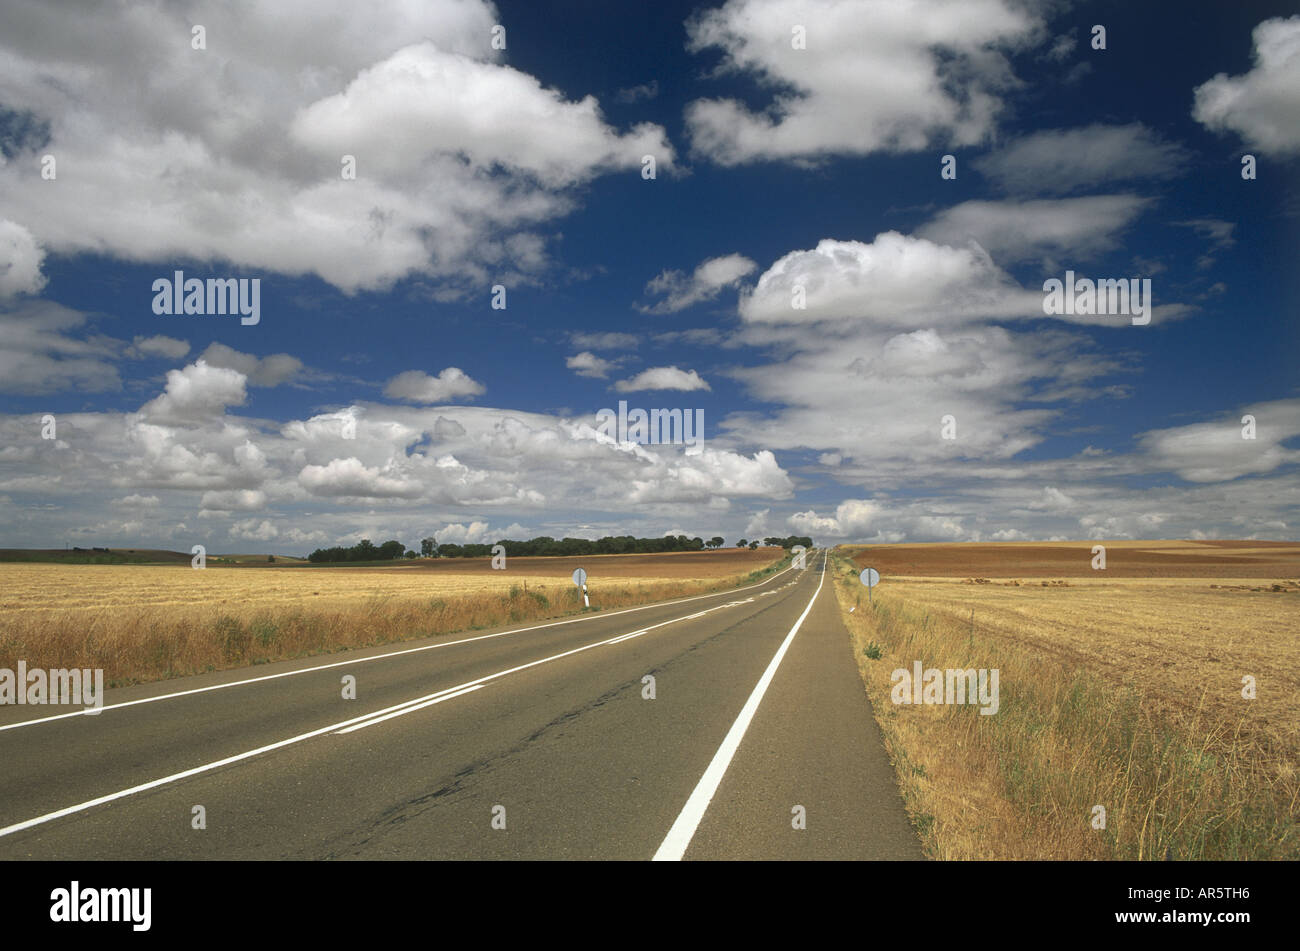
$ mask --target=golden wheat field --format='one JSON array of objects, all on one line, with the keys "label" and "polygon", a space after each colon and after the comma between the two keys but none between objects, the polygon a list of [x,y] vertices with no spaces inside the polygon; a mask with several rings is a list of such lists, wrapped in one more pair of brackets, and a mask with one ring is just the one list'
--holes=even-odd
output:
[{"label": "golden wheat field", "polygon": [[103,611],[128,608],[226,605],[243,610],[265,607],[324,607],[353,604],[359,600],[442,596],[469,593],[506,592],[516,586],[561,590],[571,587],[574,568],[584,567],[592,591],[608,581],[639,583],[675,582],[688,579],[717,580],[770,566],[782,553],[772,549],[726,549],[716,552],[594,556],[583,558],[519,557],[508,561],[508,570],[492,570],[489,559],[458,559],[406,562],[380,566],[314,567],[210,566],[198,571],[187,565],[66,565],[42,563],[0,564],[0,611]]},{"label": "golden wheat field", "polygon": [[209,566],[199,571],[187,565],[77,565],[34,563],[0,564],[0,667],[13,667],[19,657],[33,667],[102,667],[111,686],[311,654],[552,617],[583,610],[581,595],[570,579],[575,566],[587,570],[592,609],[610,609],[731,587],[773,570],[785,552],[771,549],[642,555],[509,559],[508,570],[491,570],[488,559],[366,567]]},{"label": "golden wheat field", "polygon": [[[1265,734],[1300,759],[1300,716],[1295,708],[1300,696],[1300,584],[1279,593],[1246,579],[1145,581],[1126,579],[1069,581],[1069,586],[1003,583],[979,584],[913,580],[892,583],[890,593],[909,604],[949,615],[958,623],[973,624],[978,632],[1057,658],[1063,664],[1096,670],[1115,681],[1139,684],[1148,700],[1174,719],[1248,717],[1252,729]],[[1242,676],[1254,676],[1259,690],[1253,702],[1242,699]]]},{"label": "golden wheat field", "polygon": [[[1140,542],[1113,546],[1106,571],[1089,568],[1090,543],[1055,546],[885,546],[852,550],[840,564],[836,589],[855,640],[860,669],[895,759],[904,793],[932,856],[952,858],[1265,858],[1297,855],[1300,746],[1300,587],[1296,544]],[[943,706],[899,708],[889,700],[890,672],[920,660],[927,666],[1001,669],[1002,710],[988,718]],[[866,564],[914,573],[885,575],[871,602],[853,575]],[[1107,826],[1097,830],[1088,820],[1097,805],[1107,806]],[[1111,574],[1117,560],[1127,569]]]}]

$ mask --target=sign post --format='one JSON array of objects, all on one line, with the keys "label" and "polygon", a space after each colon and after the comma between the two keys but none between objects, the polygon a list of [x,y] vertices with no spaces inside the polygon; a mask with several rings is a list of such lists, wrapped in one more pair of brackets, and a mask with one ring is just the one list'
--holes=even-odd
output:
[{"label": "sign post", "polygon": [[587,574],[583,568],[577,568],[573,573],[572,579],[574,584],[582,590],[583,595],[584,607],[590,607],[586,582]]},{"label": "sign post", "polygon": [[863,585],[868,586],[869,598],[869,603],[872,603],[872,589],[879,583],[880,577],[878,572],[874,568],[866,567],[860,574],[860,579]]}]

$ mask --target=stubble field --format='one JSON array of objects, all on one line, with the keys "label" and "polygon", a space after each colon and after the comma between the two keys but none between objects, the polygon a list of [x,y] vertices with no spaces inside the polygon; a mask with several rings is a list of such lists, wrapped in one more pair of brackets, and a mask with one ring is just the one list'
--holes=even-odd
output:
[{"label": "stubble field", "polygon": [[642,555],[613,555],[576,558],[510,558],[504,571],[491,569],[490,559],[452,559],[363,566],[210,565],[198,571],[187,565],[75,565],[30,563],[0,564],[0,667],[14,668],[20,658],[31,668],[103,668],[110,687],[304,655],[559,616],[583,610],[581,595],[570,579],[575,568],[584,567],[593,609],[610,609],[729,588],[774,570],[785,554],[782,550],[762,548]]},{"label": "stubble field", "polygon": [[[1092,543],[876,546],[843,551],[836,588],[855,640],[860,669],[894,755],[905,797],[932,856],[958,858],[1264,858],[1297,856],[1300,747],[1300,546],[1292,542],[1107,542],[1106,569],[1092,569]],[[890,698],[891,672],[919,660],[927,667],[1000,669],[1001,710],[993,716],[979,716],[972,707],[895,705]],[[872,604],[855,573],[869,564],[883,575]]]}]

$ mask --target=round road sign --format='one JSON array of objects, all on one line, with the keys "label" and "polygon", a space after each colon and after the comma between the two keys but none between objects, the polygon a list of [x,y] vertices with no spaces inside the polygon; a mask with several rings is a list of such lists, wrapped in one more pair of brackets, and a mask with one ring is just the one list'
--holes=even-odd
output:
[{"label": "round road sign", "polygon": [[860,579],[863,584],[868,587],[873,587],[879,583],[880,577],[878,572],[874,569],[868,567],[863,570],[860,575]]},{"label": "round road sign", "polygon": [[586,584],[587,576],[586,571],[582,568],[577,568],[572,575],[572,579],[575,586],[581,587]]}]

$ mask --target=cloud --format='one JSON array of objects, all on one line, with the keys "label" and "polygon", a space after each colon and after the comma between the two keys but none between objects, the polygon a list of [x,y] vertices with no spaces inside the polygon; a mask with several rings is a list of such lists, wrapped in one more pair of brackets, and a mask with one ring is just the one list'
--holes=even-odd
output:
[{"label": "cloud", "polygon": [[[1006,477],[1018,455],[1043,441],[1067,404],[1124,397],[1123,390],[1104,390],[1095,380],[1130,369],[1130,359],[1106,354],[1096,343],[1042,313],[1042,291],[1021,289],[979,246],[953,247],[888,231],[871,242],[823,240],[812,250],[792,251],[775,261],[741,302],[741,342],[771,350],[770,359],[726,371],[743,386],[751,403],[776,408],[731,413],[719,423],[726,444],[812,452],[835,481],[879,492],[927,479],[950,487],[953,472],[960,471],[964,486]],[[956,439],[943,439],[942,419],[956,419]],[[925,523],[892,526],[888,531],[918,532]],[[928,525],[931,534],[942,534],[948,527]],[[802,288],[804,308],[793,306]]]},{"label": "cloud", "polygon": [[840,538],[850,535],[862,535],[869,531],[872,524],[882,511],[881,507],[871,500],[845,500],[838,505],[834,516],[817,516],[813,510],[793,514],[786,521],[793,528],[806,534]]},{"label": "cloud", "polygon": [[697,455],[683,457],[666,463],[666,478],[633,479],[627,498],[633,504],[658,503],[702,503],[710,499],[743,496],[777,499],[786,498],[793,494],[793,484],[770,451],[762,450],[748,457],[735,453],[705,448]]},{"label": "cloud", "polygon": [[268,499],[267,494],[261,490],[242,489],[238,490],[212,491],[204,492],[200,503],[201,509],[200,515],[219,513],[225,514],[234,511],[260,511],[266,507]]},{"label": "cloud", "polygon": [[656,344],[661,346],[681,344],[704,347],[722,346],[728,344],[728,336],[719,327],[700,327],[677,331],[666,331],[654,334],[652,339]]},{"label": "cloud", "polygon": [[421,403],[440,403],[464,397],[474,397],[487,391],[482,384],[474,380],[457,367],[447,367],[435,377],[421,371],[406,371],[389,380],[384,391],[389,398]]},{"label": "cloud", "polygon": [[1068,59],[1078,44],[1074,35],[1066,33],[1055,37],[1049,50],[1044,54],[1044,58],[1058,63]]},{"label": "cloud", "polygon": [[570,335],[570,341],[577,347],[592,350],[611,350],[634,349],[639,345],[639,338],[634,334],[619,332],[576,332]]},{"label": "cloud", "polygon": [[[772,94],[770,105],[757,113],[737,99],[700,99],[687,106],[686,120],[694,151],[720,164],[733,165],[762,160],[812,160],[835,154],[858,155],[977,145],[990,135],[1002,106],[999,94],[1017,84],[1003,50],[1029,43],[1041,32],[1041,21],[1024,6],[1000,0],[974,0],[936,5],[913,0],[882,4],[846,3],[830,0],[731,0],[719,7],[701,11],[687,21],[688,49],[697,53],[716,48],[723,53],[719,73],[748,75]],[[806,49],[794,49],[794,27],[806,29]]]},{"label": "cloud", "polygon": [[121,390],[122,383],[114,362],[121,342],[97,335],[74,336],[87,322],[87,315],[48,301],[28,299],[8,312],[0,312],[0,392],[33,395],[77,391],[97,393]]},{"label": "cloud", "polygon": [[201,358],[182,369],[168,371],[165,392],[144,405],[139,413],[150,422],[177,425],[198,422],[220,416],[228,406],[241,406],[246,400],[246,377],[236,370],[211,366]]},{"label": "cloud", "polygon": [[520,171],[553,188],[573,185],[591,178],[598,170],[639,168],[643,153],[655,154],[660,165],[671,166],[673,154],[659,127],[644,123],[623,137],[603,123],[597,101],[591,95],[575,103],[544,87],[534,77],[509,67],[475,61],[425,42],[404,48],[382,62],[362,71],[342,92],[315,102],[299,111],[290,127],[290,135],[320,154],[338,155],[365,142],[372,156],[369,160],[383,172],[405,175],[418,172],[427,156],[441,153],[461,156],[474,168],[484,171],[500,168]]},{"label": "cloud", "polygon": [[432,434],[440,440],[455,439],[466,435],[465,427],[453,419],[439,416],[432,427]]},{"label": "cloud", "polygon": [[566,359],[566,367],[575,371],[578,376],[594,378],[606,378],[611,370],[617,367],[618,361],[611,361],[598,357],[589,351],[583,351]]},{"label": "cloud", "polygon": [[222,343],[214,342],[204,350],[202,357],[209,365],[236,370],[244,375],[251,386],[273,387],[297,379],[304,369],[302,362],[293,356],[283,353],[270,355],[264,358],[237,351]]},{"label": "cloud", "polygon": [[1176,144],[1167,142],[1140,122],[1126,125],[1094,124],[1076,129],[1039,131],[1017,139],[989,155],[973,160],[972,164],[979,172],[1003,190],[1014,193],[1063,194],[1100,185],[1112,186],[1119,181],[1139,179],[1166,179],[1180,175],[1188,162],[1186,150]]},{"label": "cloud", "polygon": [[[136,359],[144,359],[152,357],[157,357],[173,360],[183,359],[189,353],[190,345],[187,341],[162,335],[154,335],[149,337],[135,336],[132,344],[126,351],[127,356]],[[209,351],[218,345],[214,344]]]},{"label": "cloud", "polygon": [[1172,222],[1175,226],[1191,228],[1201,237],[1207,240],[1216,249],[1228,248],[1235,244],[1233,233],[1235,229],[1235,223],[1211,218],[1201,218],[1178,222]]},{"label": "cloud", "polygon": [[699,265],[689,277],[680,271],[666,270],[648,283],[645,290],[647,295],[656,296],[663,295],[663,299],[648,307],[638,308],[647,313],[675,313],[700,302],[715,299],[724,288],[738,284],[740,280],[757,268],[756,263],[743,255],[734,253],[706,260]]},{"label": "cloud", "polygon": [[[347,293],[386,289],[403,278],[420,277],[452,293],[493,280],[534,280],[546,264],[545,239],[533,229],[571,211],[578,187],[604,173],[635,174],[645,153],[655,154],[660,168],[672,169],[675,153],[660,127],[645,123],[623,131],[608,124],[592,96],[574,99],[505,64],[489,42],[498,11],[481,0],[377,0],[362,11],[344,0],[323,0],[306,10],[237,0],[204,12],[208,49],[190,48],[192,16],[178,7],[139,4],[86,10],[71,20],[53,10],[32,9],[0,36],[0,87],[10,103],[23,103],[47,133],[40,147],[59,157],[58,181],[40,181],[36,136],[25,137],[19,159],[0,164],[0,208],[31,237],[20,236],[5,282],[27,292],[34,286],[33,248],[60,254],[91,252],[148,264],[188,258],[289,275],[313,274]],[[343,178],[345,154],[356,158],[356,178]]]},{"label": "cloud", "polygon": [[37,294],[47,283],[41,269],[45,254],[28,229],[17,223],[6,219],[0,219],[0,300],[24,295]]},{"label": "cloud", "polygon": [[1254,66],[1247,74],[1235,77],[1220,73],[1195,89],[1192,117],[1213,132],[1236,132],[1250,148],[1268,154],[1286,156],[1300,153],[1300,16],[1264,20],[1253,30]]},{"label": "cloud", "polygon": [[850,327],[927,327],[968,323],[985,317],[1042,314],[1042,294],[1023,291],[980,247],[956,248],[892,231],[877,235],[872,243],[823,239],[813,250],[793,251],[779,259],[761,275],[753,291],[741,297],[740,312],[746,322],[779,334],[814,323],[837,323]]},{"label": "cloud", "polygon": [[916,231],[918,237],[958,247],[972,240],[1002,264],[1012,264],[1037,258],[1064,259],[1071,261],[1087,261],[1118,247],[1120,235],[1154,200],[1130,194],[1046,200],[1014,201],[967,201],[945,210]]},{"label": "cloud", "polygon": [[[1225,419],[1151,431],[1139,435],[1138,443],[1145,467],[1150,471],[1171,471],[1187,481],[1199,483],[1228,481],[1247,475],[1268,473],[1284,465],[1300,461],[1300,450],[1287,449],[1282,442],[1300,435],[1300,398],[1270,402],[1247,407],[1241,413]],[[1255,416],[1256,430],[1254,439],[1243,438],[1242,415]]]},{"label": "cloud", "polygon": [[356,457],[332,459],[327,465],[307,465],[300,471],[298,478],[299,484],[313,495],[373,498],[415,498],[421,494],[422,488],[418,481],[398,473],[391,467],[367,467]]},{"label": "cloud", "polygon": [[[979,541],[985,533],[968,524],[969,517],[955,512],[943,514],[927,514],[930,510],[927,505],[913,503],[900,507],[889,507],[874,499],[846,499],[838,505],[833,516],[820,516],[813,510],[795,513],[787,518],[787,524],[793,529],[814,538],[884,544],[906,541]],[[999,535],[1004,539],[1008,536],[1003,532]]]},{"label": "cloud", "polygon": [[120,498],[110,500],[110,504],[119,506],[138,507],[155,507],[159,505],[160,501],[159,497],[155,495],[144,496],[139,494],[133,494]]},{"label": "cloud", "polygon": [[695,370],[684,371],[675,366],[649,368],[629,379],[620,381],[615,384],[615,390],[619,392],[629,392],[645,390],[677,390],[682,391],[709,390],[710,386],[698,374]]},{"label": "cloud", "polygon": [[491,533],[489,524],[485,521],[471,521],[468,525],[460,523],[450,523],[437,530],[433,534],[439,544],[479,544],[491,541],[495,542],[499,538],[504,536]]},{"label": "cloud", "polygon": [[259,523],[257,519],[252,518],[233,523],[229,531],[229,537],[238,539],[260,541],[269,541],[278,537],[279,531],[270,520],[264,519]]}]

